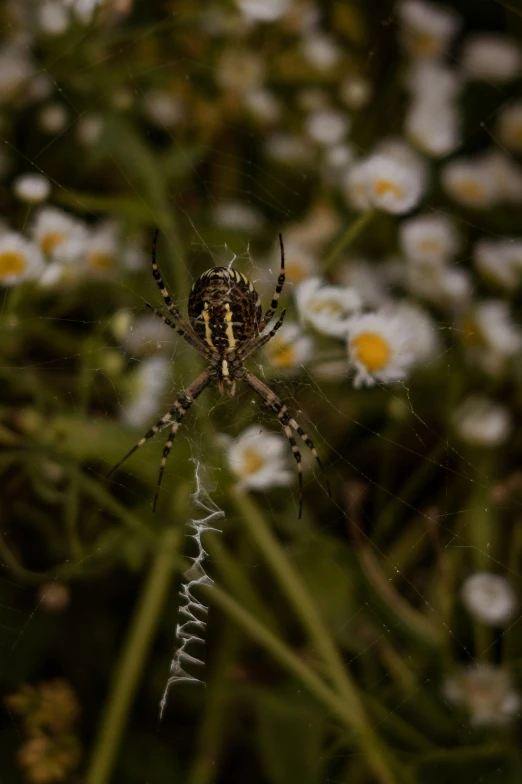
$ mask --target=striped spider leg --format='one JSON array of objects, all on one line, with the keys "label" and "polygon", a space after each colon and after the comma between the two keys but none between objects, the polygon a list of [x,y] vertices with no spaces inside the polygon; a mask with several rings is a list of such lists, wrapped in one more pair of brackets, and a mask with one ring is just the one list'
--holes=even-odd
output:
[{"label": "striped spider leg", "polygon": [[281,423],[285,435],[290,443],[293,454],[297,464],[299,484],[299,507],[298,518],[300,519],[302,515],[303,493],[302,465],[300,452],[292,433],[293,429],[310,450],[318,465],[323,475],[329,496],[331,497],[331,491],[327,475],[321,460],[311,439],[290,414],[288,408],[272,390],[249,371],[245,371],[244,379],[261,398],[267,407],[274,411]]},{"label": "striped spider leg", "polygon": [[215,371],[211,368],[207,368],[177,399],[167,413],[154,425],[150,429],[110,471],[107,475],[107,479],[133,454],[166,425],[171,423],[168,439],[165,445],[161,462],[159,475],[153,503],[153,511],[155,511],[166,463],[176,434],[182,419],[194,401],[216,376]]}]

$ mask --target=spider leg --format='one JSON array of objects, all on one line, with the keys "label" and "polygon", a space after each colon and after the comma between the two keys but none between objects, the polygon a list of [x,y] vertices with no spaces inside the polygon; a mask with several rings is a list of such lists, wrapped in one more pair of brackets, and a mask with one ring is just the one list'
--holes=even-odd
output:
[{"label": "spider leg", "polygon": [[298,519],[301,519],[302,515],[303,497],[303,485],[302,464],[300,451],[293,436],[291,429],[288,424],[282,424],[284,433],[290,443],[293,455],[297,465],[299,489],[299,502]]},{"label": "spider leg", "polygon": [[[212,380],[212,376],[207,369],[196,379],[174,403],[171,408],[140,440],[109,472],[106,478],[108,478],[136,451],[142,446],[160,430],[162,426],[173,419],[175,419],[171,433],[174,428],[174,424],[179,425],[180,421],[193,402]],[[169,436],[170,445],[167,453],[162,460],[162,474],[164,467],[164,462],[172,444],[171,436]]]},{"label": "spider leg", "polygon": [[[153,241],[152,256],[152,273],[155,281],[162,295],[164,301],[167,308],[174,318],[175,323],[174,326],[170,320],[166,321],[168,325],[174,328],[180,334],[194,347],[206,356],[211,356],[208,347],[196,334],[189,323],[184,318],[178,308],[174,306],[167,289],[162,279],[156,260],[156,248],[159,229],[156,228]],[[158,310],[151,308],[161,318],[165,319]]]},{"label": "spider leg", "polygon": [[188,333],[183,329],[168,318],[162,313],[147,302],[145,302],[146,306],[159,318],[168,326],[188,341],[194,348],[202,353],[204,352],[206,357],[210,359],[214,354],[205,346],[200,346],[199,341],[197,344],[192,338],[192,331]]},{"label": "spider leg", "polygon": [[241,360],[245,360],[252,354],[268,342],[282,325],[286,314],[286,308],[281,313],[279,320],[277,322],[265,336],[257,336],[250,342],[245,344],[245,346],[238,352]]},{"label": "spider leg", "polygon": [[272,317],[277,307],[279,298],[283,288],[285,280],[285,261],[283,241],[281,233],[280,232],[279,238],[281,257],[281,265],[276,287],[270,307],[266,312],[258,326],[258,331],[262,332]]},{"label": "spider leg", "polygon": [[161,486],[166,463],[177,431],[181,424],[181,420],[188,408],[188,407],[181,412],[179,412],[177,419],[172,425],[170,430],[168,439],[165,445],[161,462],[159,475],[155,492],[153,504],[153,511],[156,511],[156,506]]},{"label": "spider leg", "polygon": [[[324,477],[328,494],[331,498],[331,491],[328,479],[324,467],[312,441],[306,433],[298,424],[295,419],[291,416],[287,407],[270,389],[253,374],[249,371],[245,370],[245,374],[244,379],[262,399],[268,407],[272,409],[277,415],[285,432],[285,434],[290,441],[295,459],[298,464],[300,487],[302,486],[301,467],[301,456],[293,438],[290,440],[291,432],[290,427],[297,433],[310,450],[318,465]],[[301,515],[301,502],[300,504],[299,518]]]}]

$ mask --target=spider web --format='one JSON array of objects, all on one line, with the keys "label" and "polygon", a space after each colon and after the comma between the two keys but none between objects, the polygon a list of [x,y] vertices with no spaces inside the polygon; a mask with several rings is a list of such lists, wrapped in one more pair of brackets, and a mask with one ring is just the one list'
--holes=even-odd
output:
[{"label": "spider web", "polygon": [[[345,652],[346,665],[365,675],[368,690],[386,689],[396,674],[393,656],[395,633],[384,605],[369,594],[346,553],[352,542],[373,567],[377,559],[395,600],[397,593],[443,626],[452,642],[455,662],[468,663],[479,654],[482,660],[499,661],[508,636],[511,647],[522,615],[517,614],[506,629],[487,638],[477,652],[466,624],[442,618],[428,570],[441,568],[446,551],[470,550],[470,562],[505,575],[518,587],[521,570],[505,541],[477,545],[473,523],[493,506],[490,475],[480,456],[462,445],[424,405],[425,385],[415,373],[406,381],[354,393],[347,375],[324,379],[307,364],[296,377],[271,376],[262,351],[252,360],[255,373],[272,386],[312,437],[321,455],[326,455],[331,484],[339,489],[331,500],[323,499],[312,463],[305,454],[304,521],[291,522],[286,492],[265,490],[256,495],[292,561],[313,583],[313,560],[333,584],[344,589],[345,608],[333,607],[329,620],[333,634]],[[172,196],[172,209],[188,232],[187,248],[198,274],[209,266],[233,264],[253,281],[267,304],[278,272],[277,232],[305,217],[317,179],[298,165],[287,164],[277,176],[263,158],[250,133],[231,123],[228,129],[242,139],[240,153],[225,143],[206,152],[216,162],[213,172],[195,163],[187,165],[197,194]],[[111,670],[88,672],[85,678],[73,666],[81,645],[95,649],[97,633],[91,622],[107,591],[122,612],[117,638],[104,642],[104,654],[116,657],[136,597],[143,558],[130,546],[125,561],[131,572],[123,590],[104,574],[93,591],[93,582],[73,584],[71,605],[66,611],[71,657],[55,653],[63,634],[60,619],[46,608],[45,594],[17,579],[4,559],[1,641],[9,691],[18,675],[32,681],[64,673],[79,686],[89,720],[95,720],[101,704],[91,705],[86,695],[88,678],[100,681]],[[88,328],[104,336],[92,350],[83,352],[92,381],[93,413],[76,434],[87,441],[96,422],[125,415],[130,399],[110,376],[99,377],[100,357],[115,344],[108,338],[115,311],[121,304],[134,315],[142,314],[145,299],[158,306],[157,294],[142,294],[148,266],[136,278],[112,282],[115,297],[105,303],[81,303],[77,317],[20,312],[19,325],[33,319],[81,335]],[[178,434],[173,450],[182,450],[201,491],[219,497],[219,476],[225,476],[225,451],[209,450],[209,422],[218,422],[219,432],[233,437],[252,422],[277,432],[277,421],[246,388],[239,393],[239,407],[209,391],[193,406]],[[72,138],[78,120],[101,110],[110,95],[102,90],[81,109],[53,77],[53,68],[70,51],[71,41],[57,46],[53,62],[42,64],[34,47],[28,47],[40,73],[45,73],[69,109],[71,119],[61,133],[38,147],[4,138],[14,171],[39,170],[88,220],[99,221],[99,211],[89,210],[78,195],[77,177],[56,180],[52,151]],[[185,716],[193,734],[205,697],[193,697],[179,684],[161,728],[160,750],[148,747],[149,780],[162,781],[158,763],[165,740],[181,727]],[[143,478],[159,468],[161,437],[137,452],[125,467],[128,478],[114,482],[117,495],[144,509],[150,500]],[[29,356],[18,368],[6,361],[2,371],[22,380],[27,373],[63,374],[71,410],[80,409],[77,381],[68,372],[80,353],[65,351],[53,360]],[[198,366],[181,339],[174,342],[168,356],[170,377],[161,398],[174,399],[195,377]],[[224,204],[239,202],[263,217],[262,228],[218,230],[212,213]],[[483,143],[487,134],[494,147],[503,149],[491,129],[496,115],[513,96],[499,89],[497,103],[464,135],[462,150]],[[455,326],[440,319],[438,327],[445,346],[430,362],[450,385],[454,374]],[[161,650],[154,650],[155,662],[168,663],[173,647],[178,602],[173,589],[161,626]],[[30,541],[30,526],[19,534],[3,519],[2,538],[13,543],[20,562],[40,565],[36,545]],[[374,11],[374,38],[368,61],[379,56],[395,26],[395,17]],[[462,226],[494,238],[502,235],[477,218],[462,217],[458,210],[427,201],[422,207],[438,213],[446,211]],[[423,677],[389,713],[403,717],[422,691],[432,691],[430,677]],[[501,519],[519,519],[520,505],[515,495],[503,495],[495,510]],[[163,487],[172,488],[186,479],[182,461],[170,458]],[[101,454],[101,465],[90,456],[84,471],[99,482],[113,457]],[[424,471],[433,484],[404,492],[408,472]],[[138,101],[146,97],[141,78],[130,65],[125,77]],[[174,294],[172,267],[159,260],[176,305],[186,313],[187,297]],[[166,706],[168,666],[153,675],[157,698],[163,693],[162,712]],[[210,661],[219,637],[218,621],[211,618],[205,656]],[[251,552],[241,566],[255,580],[265,567]],[[377,533],[373,527],[377,511],[392,509],[392,523]],[[138,187],[114,156],[112,160],[132,194],[140,199]],[[192,64],[187,57],[163,63],[163,71],[182,66],[189,77]],[[184,156],[176,131],[164,126],[158,130]],[[214,480],[202,486],[193,465],[204,466]],[[138,708],[155,721],[147,696],[139,695]],[[310,723],[328,727],[328,717],[309,710]],[[259,235],[271,236],[275,242],[258,255]],[[349,761],[347,753],[334,749],[325,761]],[[237,534],[237,523],[225,516],[222,529]],[[130,352],[128,364],[137,369],[145,359]],[[407,536],[393,530],[393,518],[406,524]],[[123,46],[131,50],[140,39],[131,32]],[[96,39],[96,23],[82,32],[85,39]],[[170,237],[165,237],[162,250],[176,256]],[[210,558],[207,579],[216,580],[216,563]],[[211,68],[206,58],[194,57],[202,72]],[[280,303],[292,300],[292,286],[285,287]],[[17,224],[23,230],[31,221],[30,210]],[[278,601],[277,586],[266,587],[268,597]],[[94,553],[78,559],[88,571]],[[166,409],[163,401],[149,422],[156,421]],[[298,701],[301,687],[285,684]],[[151,224],[160,224],[163,216],[153,210]],[[380,651],[381,668],[374,668],[374,651]],[[66,502],[65,491],[58,482],[55,492]],[[222,172],[230,183],[220,195]],[[148,30],[143,40],[154,40],[155,27]],[[254,652],[253,667],[266,665]],[[337,385],[343,384],[347,400],[337,394]],[[148,426],[130,431],[139,439]],[[35,456],[28,458],[36,471],[41,470]],[[19,729],[16,717],[11,715],[13,734]],[[105,60],[101,55],[94,68],[103,68]],[[148,254],[147,236],[143,234],[143,251]],[[403,471],[393,471],[394,462],[404,465]],[[358,644],[348,644],[355,632]],[[378,98],[386,106],[386,94]]]}]

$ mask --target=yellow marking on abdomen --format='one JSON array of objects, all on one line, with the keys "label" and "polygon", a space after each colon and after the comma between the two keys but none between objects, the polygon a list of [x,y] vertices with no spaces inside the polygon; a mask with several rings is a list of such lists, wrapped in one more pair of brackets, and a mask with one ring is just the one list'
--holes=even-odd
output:
[{"label": "yellow marking on abdomen", "polygon": [[203,319],[205,324],[205,341],[210,347],[215,348],[212,338],[212,332],[210,326],[210,314],[208,309],[209,307],[208,302],[204,302],[204,308],[202,312]]},{"label": "yellow marking on abdomen", "polygon": [[226,312],[225,316],[225,320],[227,324],[226,328],[225,333],[228,343],[228,348],[233,350],[236,346],[236,341],[233,330],[233,325],[232,320],[233,314],[228,303],[226,303],[225,306]]}]

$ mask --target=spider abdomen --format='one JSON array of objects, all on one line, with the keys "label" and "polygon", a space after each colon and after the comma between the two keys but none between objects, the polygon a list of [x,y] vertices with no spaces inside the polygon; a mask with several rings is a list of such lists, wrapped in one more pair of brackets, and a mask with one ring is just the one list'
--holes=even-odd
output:
[{"label": "spider abdomen", "polygon": [[257,326],[261,320],[262,312],[260,299],[251,282],[241,273],[235,269],[223,267],[215,267],[202,274],[193,285],[188,303],[188,314],[195,333],[210,347],[223,355],[236,350],[243,343],[258,333]]}]

